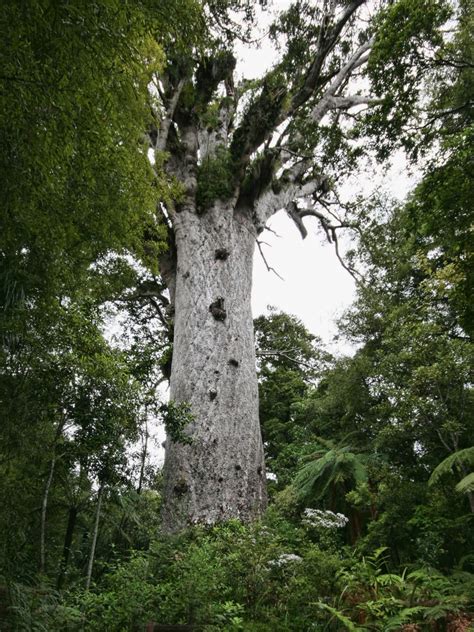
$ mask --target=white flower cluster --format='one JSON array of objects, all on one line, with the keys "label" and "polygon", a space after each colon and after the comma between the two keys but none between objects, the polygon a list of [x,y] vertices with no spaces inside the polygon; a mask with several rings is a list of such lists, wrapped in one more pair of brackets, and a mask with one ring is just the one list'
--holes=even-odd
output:
[{"label": "white flower cluster", "polygon": [[335,513],[331,511],[307,508],[304,511],[303,524],[314,527],[330,529],[342,528],[350,521],[343,513]]},{"label": "white flower cluster", "polygon": [[275,566],[279,567],[286,564],[290,562],[298,562],[303,561],[301,557],[295,554],[291,553],[283,553],[277,558],[268,562],[269,566]]}]

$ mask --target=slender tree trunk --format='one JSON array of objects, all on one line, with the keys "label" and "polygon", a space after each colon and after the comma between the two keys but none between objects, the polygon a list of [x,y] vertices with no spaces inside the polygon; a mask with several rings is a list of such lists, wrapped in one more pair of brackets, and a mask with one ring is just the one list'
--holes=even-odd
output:
[{"label": "slender tree trunk", "polygon": [[137,494],[141,494],[143,484],[145,468],[148,451],[148,441],[149,437],[148,428],[148,419],[146,415],[145,422],[145,431],[143,443],[143,447],[141,457],[140,472],[138,484],[137,489]]},{"label": "slender tree trunk", "polygon": [[174,340],[170,395],[173,402],[189,402],[194,419],[186,428],[192,441],[191,445],[184,445],[167,438],[164,477],[163,529],[168,532],[177,531],[189,524],[199,523],[210,524],[233,518],[249,521],[258,517],[266,506],[266,486],[262,444],[258,415],[258,394],[251,304],[252,264],[256,233],[252,220],[222,205],[217,204],[202,215],[186,210],[180,211],[175,222],[175,233],[177,256],[174,284]]},{"label": "slender tree trunk", "polygon": [[74,504],[69,509],[67,526],[65,536],[62,557],[57,582],[57,589],[59,590],[62,586],[67,569],[71,550],[78,509]]},{"label": "slender tree trunk", "polygon": [[46,570],[46,527],[47,509],[49,494],[53,479],[56,462],[56,455],[54,452],[51,462],[48,477],[45,485],[42,502],[41,517],[40,540],[40,573],[44,574]]},{"label": "slender tree trunk", "polygon": [[44,574],[46,570],[46,527],[47,511],[49,495],[54,475],[55,468],[57,460],[57,451],[58,443],[62,433],[65,423],[65,419],[61,418],[56,429],[53,447],[53,454],[47,479],[44,490],[42,502],[41,516],[40,537],[40,573]]},{"label": "slender tree trunk", "polygon": [[360,514],[355,508],[352,512],[351,531],[351,545],[355,545],[358,540],[360,539],[362,530],[360,520]]},{"label": "slender tree trunk", "polygon": [[103,490],[103,484],[101,484],[98,491],[96,513],[91,547],[88,565],[86,580],[86,590],[89,590],[91,582],[93,566],[98,535],[100,519],[100,513],[102,500]]}]

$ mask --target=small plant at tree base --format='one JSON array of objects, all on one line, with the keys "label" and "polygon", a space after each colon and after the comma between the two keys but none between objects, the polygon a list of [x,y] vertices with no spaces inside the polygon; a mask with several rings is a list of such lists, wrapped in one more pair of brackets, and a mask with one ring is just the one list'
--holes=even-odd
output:
[{"label": "small plant at tree base", "polygon": [[171,400],[166,404],[162,404],[160,410],[167,434],[174,442],[186,445],[190,445],[193,441],[185,431],[186,426],[194,421],[194,417],[191,412],[189,403],[183,402],[177,403]]}]

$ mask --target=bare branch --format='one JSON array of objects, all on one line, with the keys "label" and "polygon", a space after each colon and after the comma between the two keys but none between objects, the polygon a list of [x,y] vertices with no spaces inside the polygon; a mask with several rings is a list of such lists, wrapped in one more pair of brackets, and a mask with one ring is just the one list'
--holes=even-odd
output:
[{"label": "bare branch", "polygon": [[284,352],[278,351],[260,351],[256,353],[257,357],[274,356],[281,357],[297,365],[302,366],[310,370],[314,371],[315,367],[311,366],[310,364],[292,357],[288,355]]},{"label": "bare branch", "polygon": [[311,209],[298,209],[296,203],[292,203],[291,207],[288,211],[289,217],[294,221],[301,233],[304,239],[307,235],[307,231],[303,223],[303,218],[309,216],[317,218],[326,235],[328,242],[334,244],[335,251],[336,255],[342,266],[354,279],[359,284],[361,276],[358,272],[347,265],[343,259],[340,252],[337,230],[344,228],[355,228],[352,224],[345,222],[341,222],[338,224],[332,224],[326,216],[322,213],[313,208]]},{"label": "bare branch", "polygon": [[262,242],[258,240],[257,241],[257,245],[259,249],[259,251],[266,266],[267,270],[267,271],[272,272],[279,278],[283,281],[284,281],[283,277],[272,267],[270,266],[269,265],[263,252],[262,247]]},{"label": "bare branch", "polygon": [[290,111],[291,114],[309,99],[320,82],[322,67],[327,56],[334,47],[343,28],[356,11],[367,0],[352,0],[348,5],[337,22],[333,27],[328,29],[327,22],[330,16],[327,14],[323,18],[323,23],[316,53],[313,61],[307,75],[302,89],[295,94],[292,100]]},{"label": "bare branch", "polygon": [[367,61],[368,57],[365,53],[369,52],[374,40],[372,38],[358,48],[352,56],[340,70],[318,103],[313,109],[310,115],[312,122],[319,123],[327,112],[332,109],[347,109],[356,105],[365,104],[379,104],[381,100],[375,100],[359,95],[354,95],[350,97],[335,96],[337,92],[346,81],[356,66],[361,65],[361,60]]}]

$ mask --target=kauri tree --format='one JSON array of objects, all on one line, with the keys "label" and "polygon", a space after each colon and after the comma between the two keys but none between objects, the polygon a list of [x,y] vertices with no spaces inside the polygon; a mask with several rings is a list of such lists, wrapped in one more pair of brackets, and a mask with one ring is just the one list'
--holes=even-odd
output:
[{"label": "kauri tree", "polygon": [[[342,181],[370,145],[384,158],[400,143],[413,150],[413,138],[408,132],[418,104],[423,79],[443,41],[440,29],[450,13],[443,3],[430,0],[404,0],[375,3],[358,0],[297,1],[279,15],[269,32],[280,54],[277,62],[259,81],[236,80],[235,38],[245,39],[255,19],[253,4],[237,1],[202,3],[208,31],[198,48],[163,44],[167,58],[166,70],[156,80],[155,126],[149,131],[157,162],[182,186],[179,200],[160,206],[169,235],[169,251],[161,261],[161,272],[169,289],[174,332],[170,394],[172,401],[190,406],[185,442],[167,438],[164,477],[164,530],[177,530],[190,523],[210,523],[231,518],[251,520],[259,516],[266,505],[264,456],[258,417],[258,396],[253,329],[250,303],[253,254],[256,240],[273,214],[284,208],[305,238],[307,218],[316,218],[332,241],[345,222],[330,214],[337,196],[337,183]],[[234,10],[243,10],[245,17],[236,27],[231,18]]]}]

